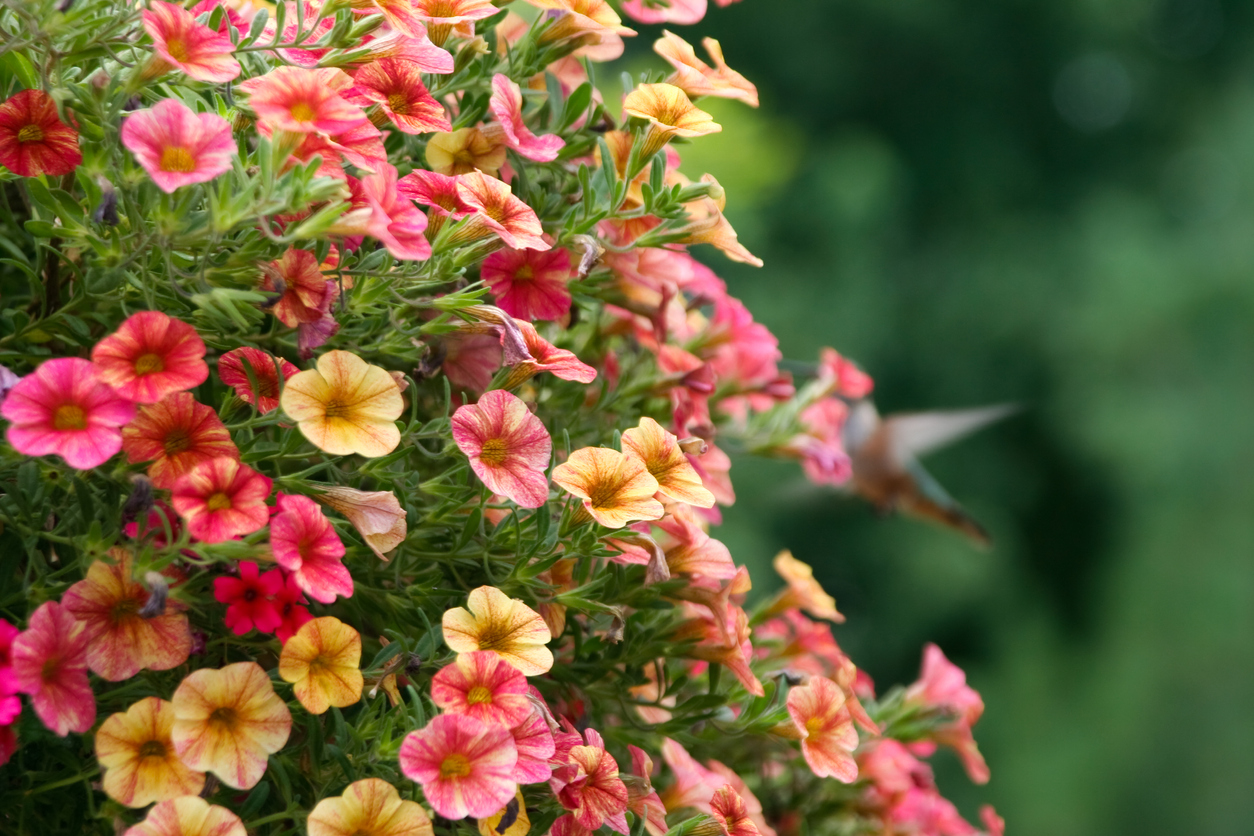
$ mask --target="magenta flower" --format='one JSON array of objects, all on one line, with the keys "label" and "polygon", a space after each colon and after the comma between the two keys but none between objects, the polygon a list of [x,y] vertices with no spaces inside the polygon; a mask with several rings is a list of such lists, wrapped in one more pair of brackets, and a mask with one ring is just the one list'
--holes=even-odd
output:
[{"label": "magenta flower", "polygon": [[208,379],[208,367],[204,360],[206,347],[193,326],[159,311],[142,311],[127,318],[114,333],[101,340],[92,350],[92,360],[101,379],[122,396],[137,403],[155,404],[170,394],[194,388]]},{"label": "magenta flower", "polygon": [[527,695],[529,687],[525,676],[491,650],[459,654],[455,660],[435,674],[431,688],[432,700],[448,713],[465,715],[491,725],[499,725],[511,728],[527,719],[532,709]]},{"label": "magenta flower", "polygon": [[11,652],[12,668],[19,690],[29,695],[36,714],[49,729],[62,737],[71,732],[84,733],[90,729],[96,717],[96,707],[87,672],[88,637],[83,627],[69,611],[56,602],[48,601],[38,607],[31,616],[27,629],[14,639]]},{"label": "magenta flower", "polygon": [[171,194],[180,186],[210,181],[231,168],[238,147],[231,135],[231,123],[215,113],[196,113],[177,99],[165,99],[148,109],[135,112],[123,121],[121,136],[123,145],[131,151],[160,189]]},{"label": "magenta flower", "polygon": [[192,536],[206,543],[218,543],[255,531],[265,526],[269,519],[269,510],[264,502],[271,492],[272,480],[236,460],[226,457],[218,457],[198,465],[179,479],[174,488],[171,501],[175,509],[184,519]]},{"label": "magenta flower", "polygon": [[316,501],[304,496],[280,494],[277,501],[279,513],[270,520],[270,541],[272,553],[279,566],[291,573],[297,585],[313,599],[322,603],[333,603],[337,596],[352,597],[353,583],[351,575],[342,562],[346,549]]},{"label": "magenta flower", "polygon": [[279,594],[283,586],[282,573],[276,568],[261,574],[256,562],[242,561],[239,567],[239,578],[219,577],[214,580],[214,596],[217,601],[228,605],[225,620],[225,625],[237,635],[244,635],[254,628],[261,632],[273,632],[280,626],[282,619],[274,597]]},{"label": "magenta flower", "polygon": [[480,275],[495,297],[497,305],[513,317],[526,320],[560,320],[570,312],[572,298],[567,285],[573,275],[569,252],[561,247],[543,251],[531,249],[515,250],[506,248],[490,254],[483,262]]},{"label": "magenta flower", "polygon": [[82,470],[97,467],[118,452],[122,445],[121,426],[135,418],[135,405],[121,397],[101,381],[91,362],[77,358],[61,358],[46,361],[12,388],[0,406],[0,414],[11,423],[6,435],[8,441],[18,452],[34,456],[58,454],[72,467]]},{"label": "magenta flower", "polygon": [[548,781],[553,771],[549,760],[555,755],[556,744],[554,735],[541,712],[533,707],[526,719],[511,729],[518,755],[513,777],[520,784],[530,784]]},{"label": "magenta flower", "polygon": [[472,470],[493,492],[505,496],[523,507],[537,508],[548,500],[548,481],[544,474],[549,462],[552,445],[550,437],[543,424],[518,397],[504,390],[492,390],[482,395],[477,403],[458,407],[452,418],[453,438],[460,450],[468,456]]},{"label": "magenta flower", "polygon": [[376,173],[362,177],[361,186],[372,214],[367,226],[367,232],[381,242],[395,258],[406,260],[425,260],[431,256],[431,247],[424,234],[427,226],[427,218],[409,200],[400,196],[397,189],[397,171],[392,165],[379,165]]},{"label": "magenta flower", "polygon": [[497,73],[493,78],[492,87],[493,91],[488,108],[504,130],[505,145],[527,158],[539,162],[552,162],[566,143],[554,133],[538,137],[532,133],[525,123],[522,112],[523,100],[519,86],[503,74]]},{"label": "magenta flower", "polygon": [[232,56],[234,45],[225,33],[214,31],[196,21],[196,14],[175,3],[153,0],[150,8],[142,13],[144,29],[153,40],[155,51],[161,60],[182,71],[190,77],[200,81],[221,83],[233,80],[240,74],[240,65]]},{"label": "magenta flower", "polygon": [[513,774],[517,758],[517,751],[509,730],[500,726],[488,725],[466,715],[446,714],[434,717],[425,728],[410,733],[403,742],[399,755],[401,770],[406,776],[422,785],[427,800],[438,815],[449,819],[484,818],[497,812],[513,797],[517,789]]}]

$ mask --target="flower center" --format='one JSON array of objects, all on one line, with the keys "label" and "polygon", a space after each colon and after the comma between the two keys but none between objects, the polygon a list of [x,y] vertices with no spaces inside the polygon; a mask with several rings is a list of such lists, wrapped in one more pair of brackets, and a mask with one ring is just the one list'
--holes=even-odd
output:
[{"label": "flower center", "polygon": [[513,281],[531,281],[534,277],[534,271],[531,265],[525,264],[517,269],[513,277]]},{"label": "flower center", "polygon": [[29,124],[22,127],[18,132],[17,137],[18,141],[23,143],[32,142],[38,142],[44,140],[45,134],[40,126],[33,124]]},{"label": "flower center", "polygon": [[410,109],[410,103],[407,97],[401,93],[393,93],[387,96],[388,107],[395,113],[399,115],[407,115]]},{"label": "flower center", "polygon": [[207,502],[207,506],[208,510],[216,512],[217,511],[228,510],[232,508],[232,502],[230,497],[221,491],[210,496]]},{"label": "flower center", "polygon": [[290,114],[293,120],[300,122],[308,122],[313,121],[316,117],[316,112],[313,106],[306,102],[302,101],[294,104],[290,107]]},{"label": "flower center", "polygon": [[83,409],[76,404],[63,404],[56,409],[53,419],[54,428],[61,431],[70,430],[82,430],[86,428],[86,415]]},{"label": "flower center", "polygon": [[822,717],[812,717],[806,721],[805,725],[808,736],[816,736],[823,730],[824,724]]},{"label": "flower center", "polygon": [[348,409],[345,405],[336,400],[329,400],[324,407],[326,417],[331,418],[342,417],[347,413]]},{"label": "flower center", "polygon": [[180,38],[171,38],[166,41],[166,50],[170,57],[175,60],[181,62],[186,62],[189,56],[186,44],[184,40]]},{"label": "flower center", "polygon": [[41,675],[42,681],[49,683],[54,682],[60,677],[60,660],[58,656],[53,655],[45,660],[41,670]]},{"label": "flower center", "polygon": [[188,433],[182,429],[174,429],[164,438],[163,445],[164,450],[167,455],[174,455],[188,450],[191,446],[191,439]]},{"label": "flower center", "polygon": [[491,692],[486,686],[480,685],[476,685],[470,689],[467,695],[467,702],[471,705],[483,704],[492,702],[492,696]]},{"label": "flower center", "polygon": [[492,438],[483,443],[479,457],[481,461],[489,465],[498,466],[502,464],[507,458],[507,446],[505,440],[500,438]]},{"label": "flower center", "polygon": [[214,710],[210,715],[208,719],[211,725],[222,727],[226,730],[230,730],[236,725],[238,717],[236,711],[229,707],[221,707]]},{"label": "flower center", "polygon": [[462,778],[466,777],[471,773],[469,759],[465,755],[458,753],[454,753],[445,757],[440,766],[440,774],[441,778]]},{"label": "flower center", "polygon": [[165,758],[167,754],[166,746],[160,741],[156,740],[150,740],[145,742],[139,747],[138,754],[140,758],[154,757]]},{"label": "flower center", "polygon": [[191,152],[187,148],[180,146],[167,146],[162,151],[160,163],[160,170],[167,172],[174,172],[187,173],[195,170],[196,164]]},{"label": "flower center", "polygon": [[160,372],[164,370],[164,363],[162,358],[158,354],[152,353],[146,353],[138,358],[134,366],[136,374],[140,375],[144,375],[156,372]]}]

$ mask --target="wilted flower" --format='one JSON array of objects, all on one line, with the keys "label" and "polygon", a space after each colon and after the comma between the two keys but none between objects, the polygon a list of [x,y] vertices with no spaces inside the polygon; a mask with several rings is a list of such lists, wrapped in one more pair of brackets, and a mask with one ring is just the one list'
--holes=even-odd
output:
[{"label": "wilted flower", "polygon": [[475,651],[458,655],[454,662],[444,667],[434,676],[431,687],[431,696],[434,703],[447,712],[467,715],[488,724],[500,725],[511,728],[525,721],[533,713],[528,694],[529,687],[523,674],[495,653],[488,651]]},{"label": "wilted flower", "polygon": [[445,114],[443,106],[432,97],[420,78],[424,70],[417,62],[399,58],[382,58],[358,69],[353,76],[354,86],[343,93],[348,101],[360,104],[376,103],[391,122],[404,133],[417,134],[451,130],[451,125]]},{"label": "wilted flower", "polygon": [[504,131],[506,145],[524,157],[539,162],[552,162],[566,143],[559,136],[552,134],[536,137],[526,125],[522,113],[523,98],[519,86],[503,74],[497,73],[493,78],[489,109]]},{"label": "wilted flower", "polygon": [[137,417],[122,429],[123,449],[130,463],[150,462],[147,473],[155,487],[172,490],[178,479],[200,464],[218,457],[239,458],[239,451],[213,408],[197,402],[190,392],[176,392],[166,396],[161,402],[139,407]]},{"label": "wilted flower", "polygon": [[403,742],[399,755],[401,770],[408,777],[421,784],[427,800],[440,816],[450,819],[490,816],[502,807],[516,793],[517,785],[512,776],[517,755],[509,730],[501,726],[488,725],[466,715],[444,714],[432,719],[425,728],[409,733]]},{"label": "wilted flower", "polygon": [[224,807],[213,805],[196,795],[186,795],[158,802],[148,813],[145,820],[127,830],[121,836],[248,836],[242,821],[232,812]]},{"label": "wilted flower", "polygon": [[256,562],[242,561],[239,567],[239,578],[219,577],[214,579],[214,596],[217,601],[228,605],[224,624],[237,635],[244,635],[254,628],[261,632],[274,632],[281,623],[281,617],[274,599],[282,588],[283,580],[281,572],[276,568],[261,574]]},{"label": "wilted flower", "polygon": [[54,100],[42,90],[29,89],[20,91],[0,105],[0,165],[23,177],[35,177],[42,174],[57,176],[72,172],[82,163],[82,155],[79,149],[77,131],[60,121]]},{"label": "wilted flower", "polygon": [[318,448],[334,455],[360,454],[369,457],[382,456],[394,450],[400,441],[400,433],[394,422],[401,416],[404,406],[397,383],[385,369],[368,364],[357,355],[342,351],[330,351],[318,358],[316,369],[300,372],[288,380],[279,400],[284,412],[295,421],[303,435]]},{"label": "wilted flower", "polygon": [[823,677],[812,677],[806,685],[792,688],[788,693],[787,706],[790,717],[801,735],[801,748],[806,761],[814,773],[821,777],[833,777],[844,783],[851,783],[858,778],[857,764],[851,754],[858,744],[858,736],[846,705],[844,693],[834,682]]},{"label": "wilted flower", "polygon": [[369,778],[354,782],[345,788],[342,796],[321,799],[307,817],[308,836],[431,836],[433,832],[431,822],[422,807],[415,802],[401,799],[394,786],[378,778]]},{"label": "wilted flower", "polygon": [[553,666],[553,655],[546,645],[553,637],[540,615],[521,601],[509,597],[495,587],[481,586],[469,593],[467,607],[447,610],[442,617],[443,633],[446,644],[457,653],[468,653],[481,650],[492,651],[526,676],[534,676],[547,672]]},{"label": "wilted flower", "polygon": [[210,181],[231,168],[237,151],[229,122],[216,113],[195,113],[178,99],[164,99],[149,109],[132,113],[123,121],[121,136],[123,145],[132,152],[159,188],[171,194],[180,186]]},{"label": "wilted flower", "polygon": [[528,249],[517,250],[504,248],[489,255],[481,265],[480,276],[492,292],[499,307],[511,316],[525,320],[560,320],[570,312],[572,297],[567,286],[572,276],[572,271],[569,251],[563,248],[554,248],[543,251]]},{"label": "wilted flower", "polygon": [[240,75],[240,65],[232,56],[234,45],[225,33],[216,32],[196,21],[194,13],[175,3],[152,0],[150,7],[142,12],[144,29],[153,40],[155,52],[161,61],[180,70],[195,80],[218,83],[230,81]]},{"label": "wilted flower", "polygon": [[259,412],[265,414],[278,407],[280,391],[284,381],[299,372],[298,367],[284,359],[275,357],[259,349],[244,347],[224,353],[218,360],[218,373],[223,383],[234,388],[236,395],[247,403],[255,404]]},{"label": "wilted flower", "polygon": [[291,716],[287,706],[275,693],[266,672],[256,662],[239,662],[217,669],[203,668],[192,672],[179,685],[172,697],[175,719],[172,737],[178,756],[191,769],[214,772],[223,783],[236,789],[249,789],[258,783],[266,770],[268,756],[280,750],[287,741],[291,727]]},{"label": "wilted flower", "polygon": [[271,492],[271,480],[231,457],[220,457],[199,464],[178,480],[173,490],[171,502],[185,522],[191,535],[204,542],[217,543],[250,533],[266,526],[270,513],[264,502]]},{"label": "wilted flower", "polygon": [[27,629],[14,638],[11,649],[11,668],[19,691],[29,695],[36,714],[46,727],[63,737],[71,731],[82,733],[90,729],[96,718],[95,698],[87,676],[88,638],[87,631],[64,606],[54,601],[46,601],[31,614]]},{"label": "wilted flower", "polygon": [[270,521],[270,545],[276,562],[291,574],[300,588],[313,599],[322,603],[333,603],[337,596],[348,598],[353,594],[352,576],[342,562],[346,550],[332,526],[315,501],[307,497],[284,494],[280,494],[277,501],[278,512]]},{"label": "wilted flower", "polygon": [[407,515],[394,494],[387,491],[361,491],[351,488],[334,486],[323,488],[316,498],[345,516],[361,534],[365,542],[380,559],[386,560],[384,553],[393,549],[403,542],[407,534]]},{"label": "wilted flower", "polygon": [[544,473],[549,463],[552,444],[548,433],[540,419],[531,413],[519,398],[503,390],[495,390],[484,393],[476,404],[459,407],[452,417],[453,438],[459,448],[468,456],[472,469],[494,493],[500,494],[527,508],[541,507],[548,499],[548,483]]},{"label": "wilted flower", "polygon": [[610,528],[621,528],[632,521],[660,519],[664,512],[663,507],[654,497],[658,490],[658,483],[641,460],[608,448],[585,447],[572,452],[566,462],[555,467],[552,473],[553,481],[568,492],[582,499],[584,508],[599,523]]},{"label": "wilted flower", "polygon": [[529,358],[517,363],[505,383],[505,388],[512,388],[542,372],[548,372],[561,379],[587,384],[595,380],[597,373],[596,369],[584,363],[571,351],[559,348],[540,336],[534,325],[523,320],[514,320],[523,339]]},{"label": "wilted flower", "polygon": [[625,431],[622,435],[623,451],[640,459],[658,483],[660,493],[674,500],[705,508],[713,507],[716,498],[706,488],[679,446],[677,437],[665,430],[657,421],[646,416],[641,418],[637,427]]},{"label": "wilted flower", "polygon": [[130,807],[143,807],[154,802],[200,793],[205,783],[205,774],[189,768],[177,757],[172,740],[174,713],[172,704],[157,697],[148,697],[135,703],[124,713],[113,714],[102,724],[95,736],[96,757],[104,771],[102,786],[109,798]]},{"label": "wilted flower", "polygon": [[297,700],[312,714],[324,714],[331,706],[344,707],[355,704],[360,700],[364,681],[359,667],[362,647],[360,633],[333,616],[314,619],[304,624],[285,642],[279,662],[279,674],[284,681],[292,683]]},{"label": "wilted flower", "polygon": [[268,306],[269,311],[289,328],[316,322],[325,317],[331,304],[339,295],[338,283],[326,277],[314,252],[290,247],[280,258],[269,263],[264,271],[260,289],[270,291],[282,288],[278,300]]}]

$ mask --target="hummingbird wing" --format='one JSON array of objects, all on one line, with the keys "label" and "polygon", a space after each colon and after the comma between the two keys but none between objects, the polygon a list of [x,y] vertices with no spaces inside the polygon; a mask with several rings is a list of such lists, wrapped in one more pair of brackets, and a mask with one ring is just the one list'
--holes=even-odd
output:
[{"label": "hummingbird wing", "polygon": [[915,489],[898,495],[896,504],[899,510],[913,516],[934,522],[964,534],[977,546],[983,549],[991,548],[992,540],[987,530],[968,514],[956,500],[948,494],[935,478],[930,475],[916,460],[912,460],[905,466],[913,479]]},{"label": "hummingbird wing", "polygon": [[948,445],[970,434],[1019,410],[1020,406],[1012,404],[1003,404],[971,409],[897,414],[884,419],[885,430],[890,438],[891,454],[898,463],[905,467],[913,459]]}]

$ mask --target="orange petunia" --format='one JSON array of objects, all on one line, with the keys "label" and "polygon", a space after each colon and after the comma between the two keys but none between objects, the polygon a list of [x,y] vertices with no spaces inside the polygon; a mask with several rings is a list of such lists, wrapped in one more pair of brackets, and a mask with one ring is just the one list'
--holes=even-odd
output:
[{"label": "orange petunia", "polygon": [[148,697],[135,703],[124,713],[113,714],[102,724],[95,737],[96,756],[104,772],[101,786],[109,797],[128,807],[142,807],[154,802],[200,793],[205,783],[205,774],[189,768],[177,757],[172,740],[174,717],[173,704],[156,697]]},{"label": "orange petunia", "polygon": [[494,175],[506,161],[506,147],[502,142],[487,135],[473,126],[450,132],[439,132],[430,137],[425,152],[425,158],[432,171],[446,175],[459,175],[478,170]]},{"label": "orange petunia", "polygon": [[722,213],[725,206],[725,195],[714,178],[709,174],[702,176],[702,181],[713,185],[712,193],[720,196],[708,197],[686,205],[689,211],[688,224],[677,231],[682,237],[672,240],[681,244],[708,244],[720,250],[731,260],[759,267],[764,263],[739,242],[737,233]]},{"label": "orange petunia", "polygon": [[673,32],[663,31],[663,37],[654,43],[654,51],[672,65],[676,71],[666,82],[681,89],[690,97],[712,96],[740,100],[756,108],[759,103],[756,87],[741,75],[733,70],[725,63],[719,41],[709,38],[704,39],[702,43],[716,66],[711,67],[697,57],[694,48]]},{"label": "orange petunia", "polygon": [[132,577],[132,554],[123,548],[113,548],[107,553],[114,562],[94,561],[88,569],[86,578],[70,587],[62,599],[62,604],[84,628],[84,635],[88,643],[87,662],[92,671],[108,681],[121,681],[132,677],[142,669],[166,670],[184,663],[191,652],[192,640],[187,617],[176,609],[173,602],[167,602],[164,611],[147,617],[140,612],[148,602],[150,592]]},{"label": "orange petunia", "polygon": [[790,551],[784,549],[775,558],[773,564],[776,571],[785,581],[787,586],[770,605],[768,615],[774,615],[793,608],[800,609],[819,619],[826,619],[840,623],[845,621],[845,617],[837,610],[834,598],[826,593],[813,576],[813,570],[809,565],[794,558]]},{"label": "orange petunia", "polygon": [[472,212],[452,237],[453,242],[462,243],[495,234],[507,246],[513,249],[549,250],[552,245],[542,237],[542,227],[534,210],[511,192],[511,187],[503,181],[474,170],[458,178],[457,189],[459,198]]},{"label": "orange petunia", "polygon": [[378,778],[369,778],[351,783],[340,796],[321,799],[310,813],[307,822],[308,836],[432,836],[434,829],[424,809],[416,802],[401,799],[397,790],[390,784]]},{"label": "orange petunia", "polygon": [[228,431],[212,407],[197,402],[191,392],[174,392],[157,403],[138,407],[136,418],[122,428],[122,447],[130,463],[151,462],[146,473],[157,488],[172,489],[179,478],[201,463],[219,457],[238,459],[240,454]]},{"label": "orange petunia", "polygon": [[632,116],[646,120],[650,126],[640,156],[642,161],[650,158],[676,136],[692,138],[722,131],[721,126],[714,122],[710,114],[694,106],[684,91],[670,83],[640,84],[624,98],[623,105],[624,116]]},{"label": "orange petunia", "polygon": [[812,677],[805,686],[792,688],[786,698],[788,712],[801,736],[803,756],[812,770],[818,777],[833,777],[844,783],[851,783],[858,778],[858,769],[852,753],[858,744],[858,736],[850,714],[846,707],[844,694],[837,684],[823,677]]},{"label": "orange petunia", "polygon": [[405,407],[397,381],[385,370],[367,363],[355,354],[337,350],[328,352],[317,360],[317,369],[299,372],[287,381],[280,398],[283,411],[296,422],[303,435],[318,448],[334,455],[360,454],[369,457],[382,456],[393,451],[400,442],[400,432],[395,423]]},{"label": "orange petunia", "polygon": [[125,831],[121,836],[248,836],[242,821],[232,812],[226,808],[210,804],[199,796],[187,795],[159,802],[149,811],[145,820]]},{"label": "orange petunia", "polygon": [[279,663],[279,675],[285,681],[293,684],[296,698],[311,714],[324,714],[331,706],[345,707],[359,702],[365,682],[359,668],[362,648],[359,631],[330,616],[313,619],[306,623],[284,644]]},{"label": "orange petunia", "polygon": [[287,705],[277,696],[265,671],[256,662],[239,662],[217,669],[205,668],[194,671],[181,682],[172,697],[175,716],[172,737],[178,756],[191,769],[214,772],[223,783],[235,789],[249,789],[260,781],[265,772],[269,755],[278,751],[288,742],[292,721]]},{"label": "orange petunia", "polygon": [[595,43],[618,40],[618,36],[630,36],[636,34],[634,30],[624,25],[611,4],[605,0],[528,0],[532,5],[551,11],[556,18],[540,35],[541,43],[554,42],[570,38],[591,36],[590,40]]},{"label": "orange petunia", "polygon": [[495,587],[482,586],[469,593],[467,607],[447,610],[442,619],[444,639],[449,648],[458,653],[492,651],[526,676],[534,676],[550,671],[554,661],[552,653],[546,646],[552,636],[542,617],[522,601],[511,598]]},{"label": "orange petunia", "polygon": [[643,416],[637,427],[626,431],[622,435],[622,443],[625,453],[639,458],[659,484],[659,493],[671,499],[704,508],[711,508],[715,503],[715,497],[704,486],[699,476],[678,444],[678,438],[664,429],[656,420]]},{"label": "orange petunia", "polygon": [[597,522],[609,528],[621,528],[633,521],[661,519],[665,509],[654,497],[660,487],[641,459],[607,448],[586,447],[572,452],[567,461],[552,470],[552,481],[583,500],[583,506]]}]

